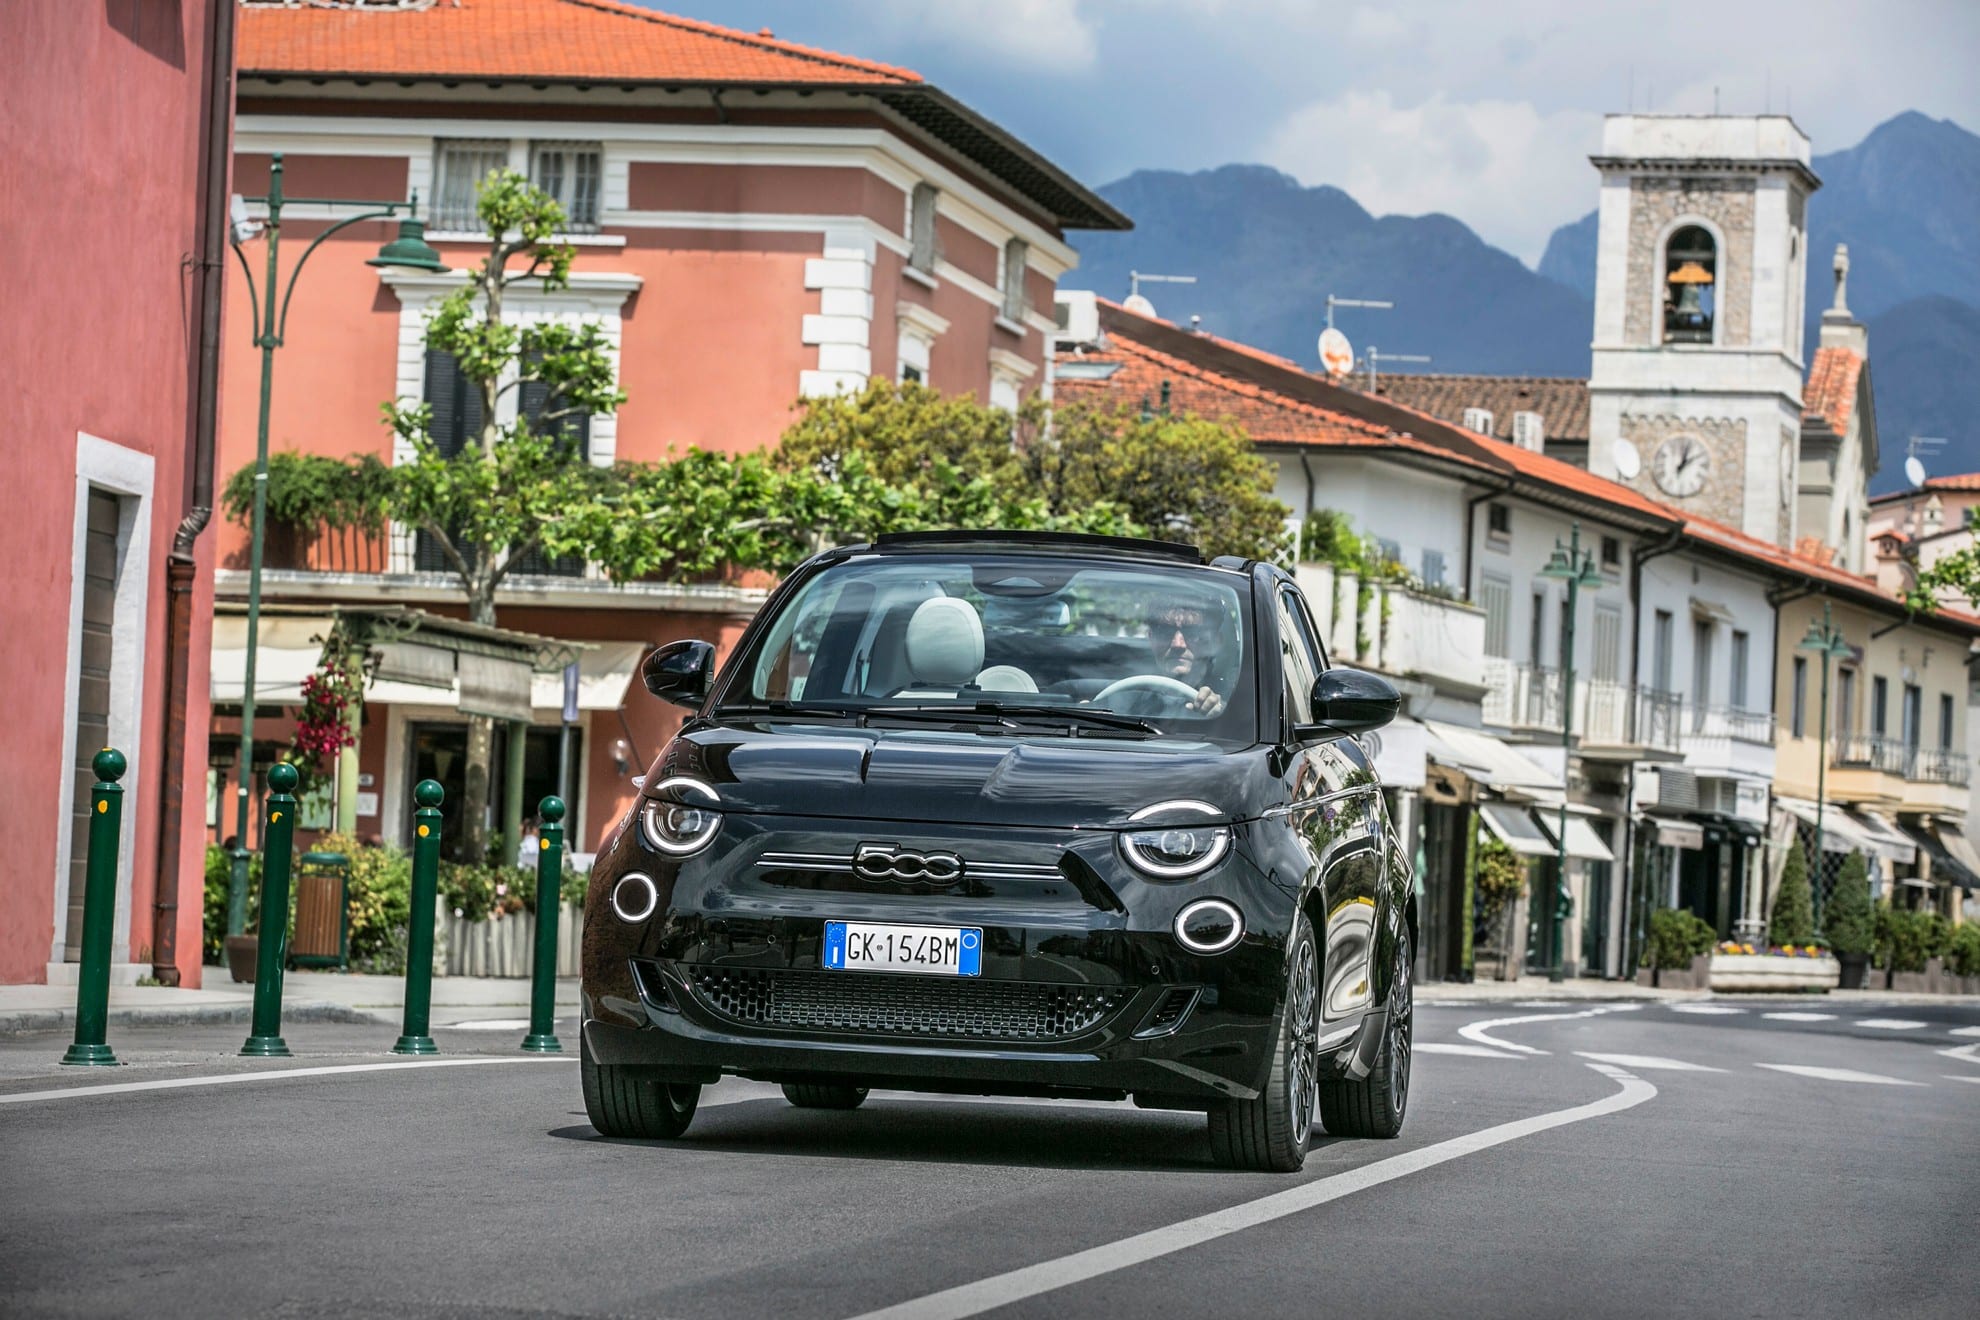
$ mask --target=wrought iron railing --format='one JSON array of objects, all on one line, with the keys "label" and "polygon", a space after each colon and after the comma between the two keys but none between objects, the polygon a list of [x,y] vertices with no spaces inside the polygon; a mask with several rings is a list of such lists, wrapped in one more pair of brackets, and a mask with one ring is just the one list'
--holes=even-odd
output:
[{"label": "wrought iron railing", "polygon": [[1868,769],[1902,776],[1906,775],[1912,755],[1901,741],[1878,735],[1849,734],[1836,736],[1833,745],[1833,764],[1841,768]]},{"label": "wrought iron railing", "polygon": [[[1609,680],[1578,677],[1575,689],[1574,731],[1585,745],[1598,746],[1645,746],[1677,751],[1679,743],[1682,712],[1682,696]],[[1497,658],[1488,660],[1485,672],[1487,687],[1483,711],[1485,722],[1509,728],[1561,730],[1563,678],[1558,669],[1521,664]]]},{"label": "wrought iron railing", "polygon": [[1771,713],[1751,711],[1727,706],[1692,706],[1685,722],[1689,734],[1704,738],[1723,738],[1763,745],[1771,745],[1775,740],[1775,719]]},{"label": "wrought iron railing", "polygon": [[1947,784],[1964,788],[1970,781],[1970,760],[1965,754],[1949,750],[1918,750],[1912,754],[1910,768],[1907,778],[1920,781]]}]

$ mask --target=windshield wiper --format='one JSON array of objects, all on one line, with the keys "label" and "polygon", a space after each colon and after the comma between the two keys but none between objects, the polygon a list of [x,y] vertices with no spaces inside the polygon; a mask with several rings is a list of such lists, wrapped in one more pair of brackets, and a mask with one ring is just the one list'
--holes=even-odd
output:
[{"label": "windshield wiper", "polygon": [[996,701],[978,701],[975,706],[977,711],[1020,719],[1063,719],[1096,727],[1160,736],[1163,730],[1144,718],[1114,712],[1075,706],[1040,703],[1031,704]]},{"label": "windshield wiper", "polygon": [[838,719],[852,719],[863,725],[865,721],[864,709],[811,705],[783,700],[772,700],[763,702],[726,704],[716,708],[714,715],[724,715],[792,717]]}]

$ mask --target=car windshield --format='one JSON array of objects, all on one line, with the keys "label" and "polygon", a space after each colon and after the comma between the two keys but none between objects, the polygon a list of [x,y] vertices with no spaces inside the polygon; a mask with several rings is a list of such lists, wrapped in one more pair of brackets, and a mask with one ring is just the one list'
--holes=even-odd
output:
[{"label": "car windshield", "polygon": [[1232,572],[1201,567],[1025,554],[958,557],[889,555],[857,558],[823,568],[781,603],[724,696],[723,707],[802,708],[802,713],[912,719],[993,718],[1001,725],[1052,724],[1085,732],[1249,741],[1255,695],[1248,662],[1248,579]]}]

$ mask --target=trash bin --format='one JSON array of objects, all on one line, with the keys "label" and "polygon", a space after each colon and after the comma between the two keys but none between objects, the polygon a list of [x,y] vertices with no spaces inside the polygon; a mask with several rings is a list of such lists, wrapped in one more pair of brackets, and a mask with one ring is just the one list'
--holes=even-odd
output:
[{"label": "trash bin", "polygon": [[305,852],[294,879],[296,911],[289,961],[294,967],[330,967],[347,968],[349,935],[348,888],[350,863],[347,856],[338,852]]}]

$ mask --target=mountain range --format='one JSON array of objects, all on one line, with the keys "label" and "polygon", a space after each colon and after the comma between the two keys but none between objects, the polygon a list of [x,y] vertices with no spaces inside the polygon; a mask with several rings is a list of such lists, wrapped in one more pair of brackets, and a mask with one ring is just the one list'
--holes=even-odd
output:
[{"label": "mountain range", "polygon": [[[1139,171],[1098,190],[1135,220],[1133,232],[1082,235],[1079,284],[1123,297],[1132,271],[1196,275],[1196,286],[1145,285],[1161,316],[1182,324],[1199,315],[1204,328],[1311,364],[1328,294],[1394,301],[1394,310],[1343,309],[1336,319],[1362,353],[1427,355],[1429,364],[1396,364],[1379,370],[1578,376],[1588,372],[1596,235],[1594,212],[1555,231],[1536,271],[1486,242],[1451,215],[1374,216],[1338,187],[1308,186],[1264,165],[1229,165],[1201,172]],[[1980,138],[1954,123],[1908,111],[1881,125],[1852,148],[1815,157],[1814,168],[1824,185],[1810,201],[1808,345],[1834,290],[1830,259],[1837,241],[1850,245],[1849,306],[1869,327],[1882,460],[1872,491],[1900,489],[1907,436],[1943,436],[1949,444],[1925,461],[1934,473],[1980,470],[1980,278]]]}]

